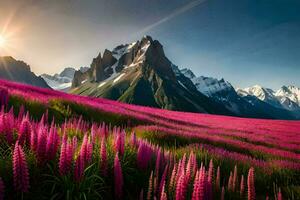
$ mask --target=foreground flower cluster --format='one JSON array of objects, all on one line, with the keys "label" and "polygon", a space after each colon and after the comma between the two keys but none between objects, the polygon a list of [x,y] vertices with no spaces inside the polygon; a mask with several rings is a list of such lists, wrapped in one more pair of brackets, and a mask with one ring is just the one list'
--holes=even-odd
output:
[{"label": "foreground flower cluster", "polygon": [[[222,165],[215,167],[212,159],[206,167],[197,157],[193,150],[186,151],[182,156],[178,156],[175,151],[165,150],[158,145],[154,145],[145,140],[138,138],[134,132],[129,134],[123,129],[119,127],[112,127],[104,123],[98,124],[93,123],[91,126],[80,118],[67,121],[61,126],[56,125],[54,120],[48,125],[48,115],[46,112],[39,121],[32,120],[22,106],[16,118],[12,107],[7,113],[3,107],[0,113],[0,122],[1,144],[7,144],[12,150],[12,158],[13,190],[20,193],[25,194],[30,191],[34,193],[34,188],[30,187],[30,182],[36,177],[32,177],[28,165],[28,155],[33,154],[35,161],[34,167],[42,168],[48,163],[54,163],[57,172],[56,176],[69,177],[73,184],[79,184],[85,180],[85,170],[94,164],[98,157],[99,165],[98,169],[100,175],[114,181],[112,186],[114,193],[113,197],[116,199],[121,199],[125,198],[125,188],[122,164],[122,158],[130,151],[136,152],[134,156],[136,170],[147,172],[149,177],[145,189],[141,185],[139,199],[171,199],[182,200],[186,199],[201,200],[222,199],[233,197],[245,198],[252,200],[256,198],[255,187],[255,172],[254,168],[250,168],[247,174],[238,174],[237,165],[232,169],[229,174],[221,174]],[[4,199],[6,194],[10,198],[10,193],[4,191],[11,186],[3,181],[3,176],[0,180],[0,198]],[[110,169],[109,156],[113,159],[112,171],[107,171]],[[277,196],[279,200],[282,195],[279,188]]]},{"label": "foreground flower cluster", "polygon": [[148,199],[203,199],[207,200],[214,199],[297,199],[299,183],[300,159],[300,122],[246,119],[207,115],[175,112],[125,104],[108,100],[75,96],[57,92],[8,82],[0,80],[0,199]]}]

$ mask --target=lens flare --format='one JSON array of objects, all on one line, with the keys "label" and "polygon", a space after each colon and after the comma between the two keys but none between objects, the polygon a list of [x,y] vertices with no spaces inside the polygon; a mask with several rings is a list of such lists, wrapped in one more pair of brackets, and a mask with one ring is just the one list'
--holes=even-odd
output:
[{"label": "lens flare", "polygon": [[6,40],[4,36],[0,35],[0,48],[4,47],[6,43]]}]

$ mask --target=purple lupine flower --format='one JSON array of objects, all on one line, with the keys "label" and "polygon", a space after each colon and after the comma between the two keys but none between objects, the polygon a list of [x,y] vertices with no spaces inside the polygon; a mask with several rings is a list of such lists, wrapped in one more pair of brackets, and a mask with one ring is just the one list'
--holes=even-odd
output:
[{"label": "purple lupine flower", "polygon": [[4,182],[3,181],[1,177],[0,178],[0,200],[4,200],[5,188]]},{"label": "purple lupine flower", "polygon": [[241,176],[240,187],[240,196],[243,196],[245,188],[245,186],[244,175]]},{"label": "purple lupine flower", "polygon": [[114,179],[115,191],[115,195],[116,199],[120,199],[122,198],[123,186],[123,177],[122,170],[119,158],[118,153],[117,153],[114,160]]},{"label": "purple lupine flower", "polygon": [[253,167],[249,169],[247,182],[248,190],[248,200],[255,200],[255,187],[254,178],[255,180],[254,175],[254,169]]},{"label": "purple lupine flower", "polygon": [[106,176],[107,174],[108,163],[107,162],[107,155],[106,144],[105,137],[103,137],[101,142],[100,153],[100,168],[103,175]]},{"label": "purple lupine flower", "polygon": [[13,160],[12,158],[13,164],[13,174],[14,186],[16,191],[24,192],[28,192],[29,186],[29,175],[28,168],[26,160],[25,155],[21,146],[16,142],[13,153]]},{"label": "purple lupine flower", "polygon": [[18,140],[20,145],[21,145],[25,143],[29,144],[30,142],[30,134],[31,136],[32,127],[30,122],[28,118],[28,116],[24,118],[23,118],[20,124],[18,134]]}]

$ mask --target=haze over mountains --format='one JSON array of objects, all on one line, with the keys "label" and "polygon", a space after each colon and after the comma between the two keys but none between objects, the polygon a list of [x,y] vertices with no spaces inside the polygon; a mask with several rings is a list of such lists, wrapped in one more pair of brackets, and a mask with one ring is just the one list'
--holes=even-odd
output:
[{"label": "haze over mountains", "polygon": [[[201,76],[197,77],[191,70],[186,68],[181,69],[171,62],[165,55],[162,44],[158,41],[153,39],[149,36],[145,36],[141,40],[130,44],[120,45],[112,50],[105,50],[102,55],[100,52],[93,60],[89,68],[85,67],[76,70],[73,68],[66,68],[60,73],[52,76],[44,74],[40,77],[35,76],[30,70],[29,66],[23,63],[25,69],[31,73],[31,79],[22,79],[15,75],[16,78],[8,78],[10,73],[0,76],[2,78],[30,84],[41,87],[50,87],[54,89],[81,95],[107,98],[133,104],[148,106],[166,109],[193,112],[210,113],[245,117],[260,118],[283,119],[300,119],[300,89],[294,86],[284,86],[277,91],[272,90],[258,85],[248,88],[242,89],[233,87],[230,82],[223,79],[218,80],[214,78]],[[10,58],[9,65],[22,64],[22,62]],[[17,73],[14,67],[6,67],[6,72],[8,68],[13,74]]]}]

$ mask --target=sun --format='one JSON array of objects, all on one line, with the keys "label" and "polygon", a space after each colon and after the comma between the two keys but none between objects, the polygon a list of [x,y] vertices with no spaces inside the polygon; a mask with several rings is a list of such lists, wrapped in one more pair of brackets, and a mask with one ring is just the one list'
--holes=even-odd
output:
[{"label": "sun", "polygon": [[0,35],[0,47],[4,47],[6,43],[6,40],[4,36]]}]

